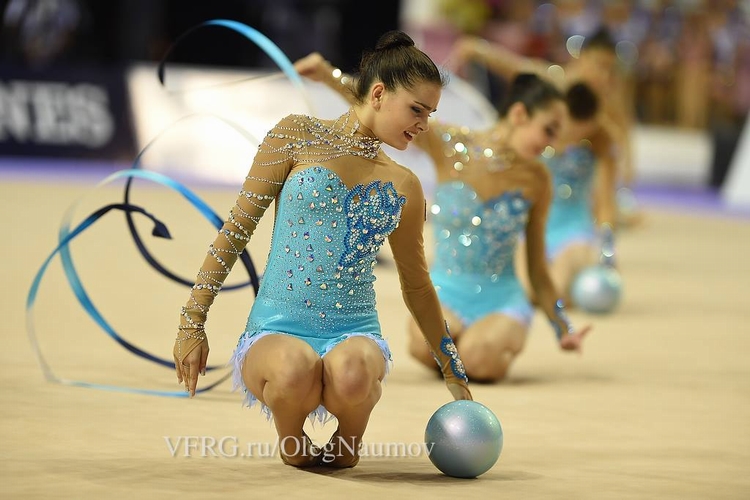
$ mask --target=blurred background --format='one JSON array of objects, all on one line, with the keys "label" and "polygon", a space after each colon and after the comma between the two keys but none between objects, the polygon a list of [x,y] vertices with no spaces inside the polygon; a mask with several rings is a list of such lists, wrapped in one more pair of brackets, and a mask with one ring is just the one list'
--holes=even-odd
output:
[{"label": "blurred background", "polygon": [[[731,175],[746,185],[750,160],[742,136],[750,107],[750,0],[561,0],[552,2],[495,0],[382,0],[370,3],[342,0],[222,0],[217,2],[164,0],[1,0],[0,5],[0,157],[4,168],[57,169],[53,160],[66,160],[65,169],[84,169],[91,165],[127,166],[146,146],[154,146],[140,159],[169,172],[209,173],[212,180],[234,182],[246,173],[257,137],[287,111],[334,115],[343,104],[324,89],[309,84],[305,96],[286,79],[247,79],[280,72],[275,63],[258,47],[229,30],[213,29],[187,37],[171,52],[165,85],[159,83],[155,68],[178,37],[203,21],[220,18],[243,22],[269,37],[292,61],[317,49],[344,71],[354,71],[360,55],[387,29],[403,29],[439,63],[444,63],[453,43],[463,34],[474,34],[504,45],[521,54],[563,64],[575,55],[575,44],[604,24],[615,38],[622,76],[627,83],[627,106],[633,113],[636,185],[670,185],[721,192]],[[449,93],[440,119],[479,125],[492,122],[492,109],[501,99],[505,82],[476,68]],[[189,127],[186,118],[201,115]]]}]

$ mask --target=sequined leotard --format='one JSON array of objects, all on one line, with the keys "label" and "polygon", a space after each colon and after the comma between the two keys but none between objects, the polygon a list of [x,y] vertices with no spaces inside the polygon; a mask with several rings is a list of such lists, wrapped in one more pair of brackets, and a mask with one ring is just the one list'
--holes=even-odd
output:
[{"label": "sequined leotard", "polygon": [[435,260],[430,270],[432,279],[442,303],[468,325],[491,313],[502,313],[513,317],[524,324],[529,324],[533,310],[515,273],[514,256],[518,240],[523,233],[528,213],[528,202],[517,191],[509,192],[487,201],[480,200],[472,188],[458,181],[438,185],[432,207],[436,251]]},{"label": "sequined leotard", "polygon": [[[435,192],[434,201],[430,209],[436,255],[429,271],[442,304],[459,317],[466,327],[492,312],[510,316],[528,326],[533,315],[533,309],[516,274],[514,258],[518,241],[524,234],[529,213],[530,203],[519,190],[503,190],[501,178],[493,179],[483,173],[477,178],[498,184],[491,189],[492,194],[483,200],[469,182],[477,169],[501,174],[506,162],[495,152],[483,146],[475,146],[474,136],[454,127],[436,124],[431,126],[441,139],[441,151],[450,161],[452,171],[449,176],[457,180],[439,179]],[[488,144],[487,139],[481,139],[475,144]]]},{"label": "sequined leotard", "polygon": [[270,255],[259,293],[248,319],[245,332],[240,341],[264,331],[289,333],[304,338],[321,356],[348,334],[359,333],[380,337],[380,327],[375,309],[374,275],[375,255],[387,237],[398,224],[405,197],[398,194],[391,182],[382,183],[377,181],[349,189],[334,172],[320,166],[313,166],[298,171],[290,177],[282,191]]},{"label": "sequined leotard", "polygon": [[596,233],[591,204],[593,179],[595,174],[596,158],[590,147],[582,144],[570,147],[560,154],[544,159],[553,177],[554,194],[548,217],[546,237],[548,259],[554,258],[568,245],[579,242],[590,243],[595,241]]},{"label": "sequined leotard", "polygon": [[[272,333],[291,335],[304,340],[321,356],[352,335],[368,336],[379,345],[387,362],[391,357],[387,342],[382,336],[376,309],[373,268],[378,251],[387,238],[392,248],[407,305],[421,327],[446,377],[466,378],[446,328],[426,266],[421,238],[425,215],[425,202],[420,182],[413,172],[395,163],[381,151],[379,142],[356,133],[360,125],[349,112],[333,122],[321,122],[311,117],[292,115],[279,122],[267,135],[260,147],[236,204],[205,259],[189,301],[182,311],[181,331],[186,338],[200,337],[209,307],[237,257],[247,243],[259,220],[272,201],[277,201],[271,248],[259,291],[232,358],[236,387],[245,389],[247,403],[252,406],[258,399],[244,388],[241,371],[246,353],[259,338]],[[328,414],[322,406],[310,416],[324,420]]]}]

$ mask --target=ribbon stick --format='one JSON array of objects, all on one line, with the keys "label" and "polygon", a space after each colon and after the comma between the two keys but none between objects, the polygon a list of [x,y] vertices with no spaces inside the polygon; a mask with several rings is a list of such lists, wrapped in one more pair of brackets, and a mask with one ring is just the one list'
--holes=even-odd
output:
[{"label": "ribbon stick", "polygon": [[188,89],[167,89],[168,92],[172,94],[188,92],[193,92],[210,90],[252,82],[256,84],[261,83],[269,83],[278,80],[289,78],[284,72],[270,72],[272,73],[258,74],[244,78],[227,82],[213,83],[201,86],[192,87]]},{"label": "ribbon stick", "polygon": [[296,70],[293,63],[275,43],[259,31],[247,25],[234,20],[216,19],[204,22],[188,30],[178,37],[160,61],[157,72],[159,80],[165,87],[166,76],[165,71],[166,62],[171,54],[180,43],[197,31],[207,27],[217,26],[226,28],[235,31],[256,44],[281,70],[301,94],[310,112],[315,115],[314,108],[302,78]]}]

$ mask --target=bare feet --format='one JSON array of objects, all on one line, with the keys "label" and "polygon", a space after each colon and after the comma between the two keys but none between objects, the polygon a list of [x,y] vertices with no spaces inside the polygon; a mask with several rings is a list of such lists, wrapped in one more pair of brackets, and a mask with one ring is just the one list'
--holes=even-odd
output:
[{"label": "bare feet", "polygon": [[321,456],[320,465],[328,467],[339,468],[348,468],[355,467],[359,461],[359,444],[354,437],[345,438],[340,435],[340,430],[338,427],[331,437],[328,443],[324,446]]},{"label": "bare feet", "polygon": [[[320,465],[322,455],[319,447],[315,445],[309,437],[303,432],[301,440],[287,437],[283,439],[279,451],[282,462],[287,465],[302,468],[311,467]],[[290,453],[286,455],[285,451]]]}]

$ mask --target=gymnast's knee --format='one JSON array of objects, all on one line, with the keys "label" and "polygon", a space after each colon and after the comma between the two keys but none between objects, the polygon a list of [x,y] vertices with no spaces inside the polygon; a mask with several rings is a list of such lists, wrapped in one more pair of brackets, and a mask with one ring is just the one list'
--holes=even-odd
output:
[{"label": "gymnast's knee", "polygon": [[317,388],[322,390],[322,359],[304,352],[288,351],[281,354],[279,359],[269,374],[267,381],[271,386],[277,399],[292,400],[298,400]]},{"label": "gymnast's knee", "polygon": [[524,341],[515,335],[475,335],[465,338],[464,342],[458,343],[458,349],[468,376],[472,380],[479,382],[495,382],[504,379],[513,361],[523,349]]},{"label": "gymnast's knee", "polygon": [[326,406],[329,410],[334,411],[329,405],[336,406],[352,406],[360,404],[369,399],[379,400],[380,394],[380,379],[384,372],[385,363],[381,354],[376,360],[367,352],[350,352],[345,356],[330,356],[325,358],[324,375],[324,397]]},{"label": "gymnast's knee", "polygon": [[503,352],[498,355],[491,356],[487,353],[477,352],[470,350],[468,355],[461,353],[467,375],[471,381],[482,383],[490,383],[499,381],[505,378],[511,363],[516,354],[508,350]]}]

